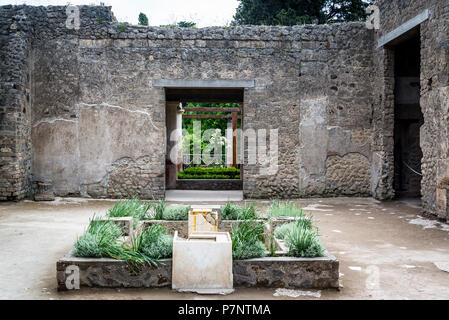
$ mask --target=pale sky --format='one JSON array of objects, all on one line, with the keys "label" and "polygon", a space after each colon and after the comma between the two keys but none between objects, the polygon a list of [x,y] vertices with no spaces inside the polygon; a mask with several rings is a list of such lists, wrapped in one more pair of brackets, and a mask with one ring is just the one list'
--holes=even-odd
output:
[{"label": "pale sky", "polygon": [[136,0],[121,1],[117,0],[72,0],[68,1],[60,0],[0,0],[0,5],[12,4],[17,5],[23,4],[32,5],[67,5],[68,3],[75,5],[100,4],[101,1],[107,6],[112,6],[112,10],[116,18],[121,22],[128,22],[133,24],[137,24],[139,12],[143,12],[148,16],[150,25],[156,26],[170,24],[181,21],[191,21],[196,22],[198,27],[215,26],[223,26],[227,25],[233,20],[233,16],[238,5],[238,0]]}]

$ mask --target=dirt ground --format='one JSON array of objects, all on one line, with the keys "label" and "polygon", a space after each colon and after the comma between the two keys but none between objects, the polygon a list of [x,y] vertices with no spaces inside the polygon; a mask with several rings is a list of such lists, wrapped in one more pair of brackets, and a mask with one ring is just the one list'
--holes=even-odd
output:
[{"label": "dirt ground", "polygon": [[[59,293],[56,289],[56,261],[70,250],[74,240],[84,231],[92,214],[103,214],[113,205],[112,201],[60,198],[53,202],[41,203],[29,201],[0,203],[0,292],[0,299],[194,299],[318,299],[315,295],[321,295],[320,299],[449,299],[449,272],[442,271],[449,265],[449,226],[423,217],[418,200],[382,202],[367,198],[344,198],[296,200],[306,211],[314,215],[324,246],[339,259],[342,287],[340,291],[334,290],[324,290],[295,298],[283,295],[274,297],[276,289],[237,288],[233,294],[226,296],[206,296],[173,292],[170,288],[156,289],[92,289],[86,288],[76,291]],[[270,201],[255,201],[263,213],[269,205]],[[308,294],[304,292],[290,292],[290,294]]]}]

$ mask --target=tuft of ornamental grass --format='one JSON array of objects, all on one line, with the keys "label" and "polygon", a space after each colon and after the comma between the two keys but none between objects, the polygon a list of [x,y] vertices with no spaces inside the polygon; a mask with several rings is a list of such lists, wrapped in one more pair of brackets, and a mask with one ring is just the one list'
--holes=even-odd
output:
[{"label": "tuft of ornamental grass", "polygon": [[107,256],[106,255],[107,248],[117,242],[118,237],[122,235],[122,231],[121,228],[111,221],[100,221],[94,217],[90,222],[89,226],[83,235],[78,237],[74,245],[73,254],[78,257],[93,257],[98,258]]},{"label": "tuft of ornamental grass", "polygon": [[285,217],[304,217],[304,214],[301,208],[299,208],[294,204],[290,202],[287,202],[283,204],[281,204],[279,200],[274,200],[271,205],[268,211],[268,217],[270,218]]},{"label": "tuft of ornamental grass", "polygon": [[278,239],[284,240],[287,233],[296,228],[301,228],[311,230],[314,228],[312,219],[310,216],[302,218],[289,223],[285,223],[275,228],[274,232],[274,236]]},{"label": "tuft of ornamental grass", "polygon": [[154,211],[154,216],[150,217],[153,219],[158,220],[163,220],[163,216],[166,208],[166,203],[164,199],[162,199],[157,202],[157,203],[153,205]]},{"label": "tuft of ornamental grass", "polygon": [[237,260],[254,258],[263,257],[267,255],[267,249],[263,241],[264,239],[264,225],[257,222],[253,219],[243,220],[238,226],[234,226],[231,233],[232,245],[232,251],[233,259]]},{"label": "tuft of ornamental grass", "polygon": [[166,207],[164,212],[163,215],[163,220],[188,220],[188,215],[191,208],[192,207],[188,206],[179,205],[177,206],[172,206]]},{"label": "tuft of ornamental grass", "polygon": [[140,200],[136,198],[128,200],[120,200],[115,203],[113,207],[108,210],[107,216],[112,217],[132,217],[136,220],[141,220],[145,219],[148,215],[151,207],[152,207],[152,203],[145,203]]},{"label": "tuft of ornamental grass", "polygon": [[169,235],[166,228],[161,225],[156,224],[151,226],[146,230],[141,233],[141,245],[139,251],[151,258],[156,259],[160,259],[169,258],[172,256],[173,246],[173,236]]},{"label": "tuft of ornamental grass", "polygon": [[230,202],[228,202],[223,206],[221,208],[221,212],[223,221],[224,220],[245,220],[258,219],[258,217],[255,210],[254,203],[249,206],[242,207],[234,204]]},{"label": "tuft of ornamental grass", "polygon": [[94,218],[90,223],[84,234],[78,237],[74,245],[73,254],[78,257],[85,257],[98,258],[105,257],[122,260],[127,262],[132,272],[136,273],[141,265],[147,263],[151,265],[157,265],[157,260],[151,257],[147,256],[137,249],[139,246],[139,236],[131,236],[131,245],[128,244],[119,240],[119,237],[123,235],[121,228],[116,225],[113,221],[100,221]]},{"label": "tuft of ornamental grass", "polygon": [[223,206],[221,206],[221,211],[222,219],[225,220],[236,220],[236,219],[239,215],[241,211],[241,207],[232,203],[233,202],[228,202]]},{"label": "tuft of ornamental grass", "polygon": [[318,235],[316,231],[304,228],[296,227],[286,233],[285,238],[286,243],[288,247],[290,256],[299,257],[320,257],[324,256],[325,250],[321,243]]}]

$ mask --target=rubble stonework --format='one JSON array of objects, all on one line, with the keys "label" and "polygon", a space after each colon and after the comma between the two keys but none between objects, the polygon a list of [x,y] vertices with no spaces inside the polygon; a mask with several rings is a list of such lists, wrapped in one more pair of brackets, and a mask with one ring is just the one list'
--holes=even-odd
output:
[{"label": "rubble stonework", "polygon": [[[449,176],[448,122],[449,72],[449,6],[446,1],[438,0],[421,1],[411,0],[392,1],[388,0],[379,0],[375,3],[380,7],[380,29],[376,34],[376,40],[395,29],[424,11],[429,9],[429,19],[420,24],[421,56],[421,74],[420,78],[421,90],[420,106],[424,117],[424,124],[421,128],[421,137],[420,142],[423,155],[421,168],[423,176],[421,183],[421,190],[424,210],[433,213],[437,213],[442,217],[447,216],[446,209],[437,209],[438,182],[445,176]],[[393,158],[394,100],[394,66],[391,48],[386,47],[376,48],[376,44],[374,51],[374,64],[376,72],[374,114],[373,125],[374,129],[373,150],[373,186],[373,195],[380,199],[388,199],[394,197],[393,182],[393,173],[394,169]]]},{"label": "rubble stonework", "polygon": [[66,6],[33,7],[29,6],[0,6],[1,97],[0,102],[0,199],[19,199],[34,193],[33,181],[51,180],[54,193],[60,196],[73,195],[100,198],[117,198],[135,196],[151,199],[163,197],[165,189],[166,107],[164,88],[152,86],[159,79],[255,80],[255,87],[245,89],[243,107],[244,129],[279,129],[279,171],[274,175],[264,175],[259,164],[243,166],[243,190],[246,197],[263,198],[355,195],[388,199],[393,197],[393,150],[392,129],[394,125],[393,78],[391,66],[391,52],[385,48],[376,49],[377,38],[392,30],[426,8],[430,8],[432,17],[421,26],[422,48],[422,105],[425,121],[422,131],[423,167],[422,193],[427,211],[436,212],[435,201],[437,180],[447,166],[447,76],[447,25],[448,10],[444,0],[426,1],[378,1],[381,14],[381,30],[368,30],[364,23],[351,23],[286,27],[264,26],[212,27],[198,29],[146,27],[117,23],[109,6],[79,6],[80,18],[79,28],[67,28]]}]

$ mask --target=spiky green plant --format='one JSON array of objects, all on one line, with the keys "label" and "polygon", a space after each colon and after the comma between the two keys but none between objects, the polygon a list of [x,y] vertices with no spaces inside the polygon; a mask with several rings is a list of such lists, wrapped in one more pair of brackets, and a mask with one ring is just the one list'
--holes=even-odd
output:
[{"label": "spiky green plant", "polygon": [[289,250],[289,255],[297,257],[320,257],[324,255],[325,250],[321,243],[318,235],[316,231],[304,228],[295,227],[285,234],[285,240]]},{"label": "spiky green plant", "polygon": [[243,207],[236,205],[230,202],[228,202],[223,206],[221,208],[221,212],[223,221],[224,220],[241,220],[256,219],[258,218],[253,202],[251,205]]},{"label": "spiky green plant", "polygon": [[233,259],[245,259],[261,257],[266,256],[267,252],[267,248],[263,242],[264,238],[264,225],[259,223],[253,219],[245,220],[233,227],[231,234],[232,244],[232,249]]},{"label": "spiky green plant", "polygon": [[283,204],[281,204],[279,200],[273,200],[271,206],[268,211],[268,217],[272,218],[281,217],[301,217],[305,216],[301,208],[299,208],[294,204],[290,202],[287,202]]},{"label": "spiky green plant", "polygon": [[163,220],[163,216],[166,208],[166,203],[164,199],[160,199],[154,206],[154,215],[152,218],[156,220]]},{"label": "spiky green plant", "polygon": [[115,203],[113,207],[108,210],[107,216],[112,217],[133,217],[139,220],[144,219],[147,213],[151,206],[151,204],[140,202],[142,200],[135,198],[128,200],[120,200]]},{"label": "spiky green plant", "polygon": [[151,226],[146,230],[141,233],[141,245],[139,251],[151,258],[156,259],[160,259],[167,258],[171,257],[172,253],[173,241],[173,237],[167,233],[166,227],[156,224]]},{"label": "spiky green plant", "polygon": [[289,232],[295,228],[300,228],[312,230],[314,228],[313,223],[311,216],[307,216],[309,217],[304,217],[289,223],[285,223],[275,228],[274,232],[274,236],[278,239],[285,239],[285,235]]},{"label": "spiky green plant", "polygon": [[163,219],[166,220],[186,220],[188,219],[188,215],[191,207],[189,206],[184,206],[180,205],[178,206],[172,206],[166,207],[164,212],[163,215]]},{"label": "spiky green plant", "polygon": [[157,260],[147,256],[138,250],[139,246],[139,236],[131,236],[131,246],[124,242],[119,240],[119,238],[122,234],[122,230],[112,221],[99,221],[98,219],[94,218],[90,223],[85,233],[76,240],[73,251],[73,255],[80,257],[94,257],[96,258],[107,257],[126,261],[133,273],[137,272],[142,264],[147,263],[153,265],[157,265]]},{"label": "spiky green plant", "polygon": [[94,257],[98,258],[106,256],[106,248],[117,242],[117,238],[122,235],[122,229],[113,222],[111,221],[101,221],[95,217],[90,220],[89,226],[83,235],[79,236],[74,244],[73,255],[80,257]]},{"label": "spiky green plant", "polygon": [[240,215],[241,211],[241,207],[232,203],[233,202],[228,202],[223,206],[221,206],[221,211],[222,219],[225,220],[236,220],[239,215]]}]

